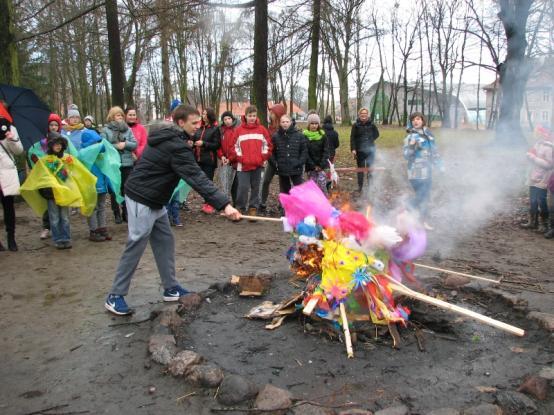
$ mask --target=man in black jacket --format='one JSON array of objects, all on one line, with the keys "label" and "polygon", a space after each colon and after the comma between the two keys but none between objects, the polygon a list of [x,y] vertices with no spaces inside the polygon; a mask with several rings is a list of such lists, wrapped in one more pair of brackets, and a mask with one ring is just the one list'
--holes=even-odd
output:
[{"label": "man in black jacket", "polygon": [[232,207],[227,196],[219,191],[200,168],[195,159],[190,142],[200,124],[200,115],[194,107],[181,105],[173,111],[174,125],[165,125],[149,134],[148,143],[140,159],[125,185],[125,196],[128,213],[128,225],[129,231],[127,243],[117,269],[113,285],[105,303],[105,308],[117,315],[127,315],[132,313],[125,301],[124,297],[128,292],[131,280],[146,246],[150,242],[164,289],[163,297],[164,301],[175,301],[189,292],[181,287],[175,278],[175,244],[165,206],[169,201],[180,179],[184,180],[205,199],[207,203],[219,210],[223,210],[225,215],[232,220],[240,220],[240,213]]},{"label": "man in black jacket", "polygon": [[[350,140],[352,153],[357,162],[357,168],[370,168],[374,162],[376,149],[375,142],[379,136],[379,131],[369,118],[369,113],[367,108],[361,108],[358,113],[358,118],[352,126]],[[358,189],[361,194],[363,188],[364,176],[364,172],[358,172]],[[370,178],[370,173],[368,170],[367,175],[368,185]]]}]

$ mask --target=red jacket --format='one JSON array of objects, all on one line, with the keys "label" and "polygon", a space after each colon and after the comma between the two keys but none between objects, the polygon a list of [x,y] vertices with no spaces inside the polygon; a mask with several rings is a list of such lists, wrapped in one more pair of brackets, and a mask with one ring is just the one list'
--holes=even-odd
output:
[{"label": "red jacket", "polygon": [[228,159],[230,158],[231,148],[233,145],[234,134],[236,126],[235,125],[227,126],[223,124],[221,127],[221,146],[218,150],[217,154],[220,159],[224,156]]},{"label": "red jacket", "polygon": [[130,126],[130,128],[135,138],[137,143],[137,147],[134,153],[139,160],[141,156],[147,143],[147,137],[148,135],[145,127],[141,124],[137,122],[134,125]]},{"label": "red jacket", "polygon": [[247,124],[243,115],[241,125],[236,128],[233,137],[233,144],[230,149],[230,161],[237,164],[237,171],[252,171],[263,166],[264,162],[270,158],[272,150],[272,142],[269,133],[265,127],[260,124],[258,118],[254,124]]}]

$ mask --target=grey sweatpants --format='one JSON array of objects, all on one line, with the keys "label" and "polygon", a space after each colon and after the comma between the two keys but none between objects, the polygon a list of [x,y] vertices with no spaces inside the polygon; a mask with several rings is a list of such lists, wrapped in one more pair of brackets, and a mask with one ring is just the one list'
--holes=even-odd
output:
[{"label": "grey sweatpants", "polygon": [[88,225],[90,231],[96,231],[97,229],[101,229],[106,228],[106,207],[107,193],[102,193],[97,195],[97,203],[92,215],[87,219]]},{"label": "grey sweatpants", "polygon": [[126,296],[128,292],[131,280],[147,245],[149,240],[164,289],[168,289],[178,285],[175,276],[175,244],[173,234],[171,230],[166,208],[152,209],[125,196],[125,200],[128,216],[128,237],[125,249],[120,260],[110,294]]},{"label": "grey sweatpants", "polygon": [[251,171],[237,171],[237,177],[238,183],[236,199],[236,208],[244,212],[248,208],[259,208],[260,198],[260,186],[261,182],[262,168],[260,167]]}]

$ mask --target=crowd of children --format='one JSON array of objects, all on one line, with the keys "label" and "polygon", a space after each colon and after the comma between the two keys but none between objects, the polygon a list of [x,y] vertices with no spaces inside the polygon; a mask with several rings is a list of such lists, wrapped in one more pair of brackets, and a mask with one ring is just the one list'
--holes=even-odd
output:
[{"label": "crowd of children", "polygon": [[[136,109],[115,107],[109,110],[104,128],[98,128],[89,114],[81,121],[79,110],[74,104],[70,106],[64,123],[56,113],[49,116],[46,134],[27,150],[28,176],[20,191],[14,159],[23,149],[7,109],[0,105],[0,127],[7,126],[0,130],[0,172],[1,195],[9,249],[16,250],[13,196],[20,192],[42,219],[41,239],[51,238],[58,249],[71,249],[70,217],[72,209],[78,208],[87,215],[90,242],[110,241],[106,213],[109,197],[116,224],[128,221],[124,198],[126,181],[147,145],[148,134],[146,128],[139,122]],[[278,175],[280,192],[285,193],[305,180],[313,180],[325,194],[328,190],[330,168],[335,159],[340,140],[329,115],[322,124],[316,111],[308,113],[306,129],[299,129],[282,104],[275,104],[270,110],[269,129],[261,125],[256,106],[248,106],[240,122],[231,111],[222,112],[219,124],[215,111],[209,107],[205,109],[195,134],[187,139],[199,167],[212,182],[217,174],[221,189],[232,201],[234,206],[244,214],[255,215],[266,209],[270,185],[274,176]],[[418,214],[424,227],[431,230],[428,220],[433,174],[442,167],[435,139],[423,114],[416,112],[411,115],[403,150],[407,165],[407,177],[415,193],[407,206]],[[547,191],[554,191],[554,145],[551,131],[541,127],[536,130],[538,141],[527,154],[531,167],[529,176],[530,202],[529,220],[521,226],[543,233],[546,238],[554,238],[554,215],[548,210]],[[375,143],[380,132],[370,119],[368,110],[362,107],[352,128],[350,142],[358,173],[358,191],[362,192],[365,178],[369,181],[376,151]],[[191,188],[182,180],[174,190],[167,207],[170,223],[181,227],[180,208]],[[206,203],[202,207],[203,213],[212,214],[216,208]]]}]

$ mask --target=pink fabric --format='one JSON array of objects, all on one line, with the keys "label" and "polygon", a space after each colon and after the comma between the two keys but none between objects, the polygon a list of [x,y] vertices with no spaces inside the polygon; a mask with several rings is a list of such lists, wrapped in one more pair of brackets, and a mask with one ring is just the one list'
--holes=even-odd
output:
[{"label": "pink fabric", "polygon": [[363,214],[359,212],[353,211],[347,211],[341,213],[338,218],[339,222],[339,226],[342,233],[348,235],[353,235],[356,239],[360,241],[365,239],[368,235],[370,230],[371,225],[367,218]]},{"label": "pink fabric", "polygon": [[135,138],[137,143],[137,147],[134,153],[139,160],[141,156],[147,143],[147,132],[144,126],[138,122],[130,127],[131,130]]},{"label": "pink fabric", "polygon": [[292,188],[289,194],[280,193],[279,198],[282,206],[285,211],[285,215],[289,224],[294,227],[306,217],[312,215],[316,218],[318,223],[325,227],[334,226],[336,208],[335,210],[325,195],[317,185],[310,180],[302,184]]}]

